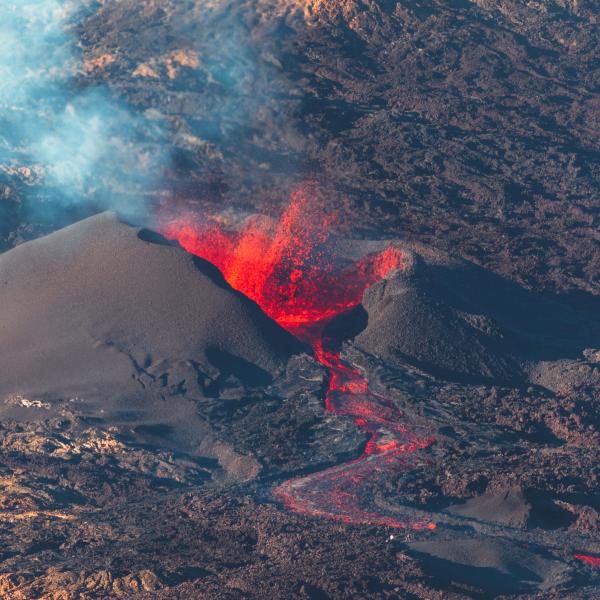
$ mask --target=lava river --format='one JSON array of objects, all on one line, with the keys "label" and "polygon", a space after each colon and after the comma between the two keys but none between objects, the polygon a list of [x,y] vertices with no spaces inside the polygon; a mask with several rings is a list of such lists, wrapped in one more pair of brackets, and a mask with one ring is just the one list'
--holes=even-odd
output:
[{"label": "lava river", "polygon": [[299,338],[312,345],[315,357],[329,370],[326,411],[351,418],[368,436],[368,441],[361,456],[352,461],[282,483],[274,491],[274,496],[292,511],[353,523],[375,524],[401,528],[435,528],[435,524],[408,518],[403,519],[373,512],[361,505],[361,489],[392,470],[409,468],[418,451],[433,443],[433,437],[416,434],[405,425],[402,412],[386,399],[370,390],[368,380],[357,367],[344,361],[334,343],[325,334],[327,324],[335,317],[348,311],[360,303],[365,289],[394,270],[403,268],[403,254],[391,244],[380,253],[367,256],[351,265],[336,256],[334,240],[330,232],[336,216],[326,214],[316,200],[319,196],[309,184],[294,193],[288,206],[279,220],[263,216],[250,217],[238,230],[228,230],[216,220],[200,221],[189,214],[161,219],[164,237],[175,240],[188,251],[217,265],[231,286],[257,302],[268,315]]}]

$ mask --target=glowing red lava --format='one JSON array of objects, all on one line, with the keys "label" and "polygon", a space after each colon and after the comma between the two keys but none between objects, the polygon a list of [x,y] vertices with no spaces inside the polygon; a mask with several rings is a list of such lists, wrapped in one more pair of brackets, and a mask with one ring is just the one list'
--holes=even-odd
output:
[{"label": "glowing red lava", "polygon": [[162,228],[165,237],[176,240],[188,251],[209,261],[219,268],[230,285],[255,301],[270,317],[312,346],[316,358],[329,370],[329,386],[326,396],[326,411],[353,419],[370,437],[363,454],[355,460],[303,477],[284,482],[273,493],[290,509],[301,513],[324,516],[345,522],[377,524],[394,527],[435,528],[434,523],[406,522],[361,508],[356,491],[373,480],[377,473],[394,468],[405,468],[411,457],[434,442],[433,437],[418,437],[402,423],[403,415],[392,403],[370,391],[368,381],[358,369],[342,360],[338,351],[329,348],[323,334],[326,325],[333,318],[360,304],[365,289],[394,270],[403,268],[402,253],[392,245],[379,253],[367,256],[355,263],[345,265],[337,255],[331,229],[336,219],[324,212],[313,187],[306,185],[293,194],[290,203],[279,220],[263,216],[251,217],[238,231],[229,231],[216,221],[200,222],[189,215],[163,219]]},{"label": "glowing red lava", "polygon": [[249,219],[239,231],[227,231],[216,221],[199,222],[190,215],[164,220],[162,227],[165,237],[176,240],[189,252],[204,258],[218,267],[231,286],[257,302],[266,313],[284,327],[298,330],[308,325],[331,318],[350,309],[360,303],[364,290],[392,270],[402,266],[401,252],[392,246],[380,254],[369,256],[355,264],[344,267],[336,259],[330,231],[335,218],[322,212],[310,198],[311,187],[307,186],[293,193],[290,203],[278,222],[266,216],[255,216]]},{"label": "glowing red lava", "polygon": [[600,568],[600,557],[596,557],[587,555],[579,554],[575,554],[574,557],[575,558],[588,564],[592,565],[592,566]]}]

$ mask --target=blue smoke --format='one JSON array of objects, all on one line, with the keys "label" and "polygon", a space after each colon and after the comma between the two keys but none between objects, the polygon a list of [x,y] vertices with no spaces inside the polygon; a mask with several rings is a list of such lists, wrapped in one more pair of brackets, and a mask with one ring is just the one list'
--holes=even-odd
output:
[{"label": "blue smoke", "polygon": [[105,89],[85,87],[81,85],[81,60],[73,27],[95,3],[63,0],[0,0],[0,150],[0,177],[29,188],[36,201],[28,201],[28,210],[38,216],[71,207],[90,206],[115,209],[128,216],[140,216],[145,212],[147,200],[159,182],[168,158],[165,154],[164,131],[160,122],[146,119],[116,99]]}]

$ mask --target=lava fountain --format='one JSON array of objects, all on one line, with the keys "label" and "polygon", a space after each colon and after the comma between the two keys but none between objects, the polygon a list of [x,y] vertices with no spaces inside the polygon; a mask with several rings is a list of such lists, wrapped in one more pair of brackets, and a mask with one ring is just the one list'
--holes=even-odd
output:
[{"label": "lava fountain", "polygon": [[370,437],[362,455],[353,461],[285,482],[274,490],[274,495],[292,511],[353,523],[364,523],[403,528],[434,528],[435,524],[397,518],[369,511],[361,506],[358,491],[378,475],[393,469],[407,468],[418,451],[432,444],[434,438],[415,434],[403,422],[403,414],[391,402],[370,390],[367,379],[358,368],[344,361],[332,340],[325,336],[326,325],[335,317],[349,311],[360,303],[365,289],[394,270],[403,268],[403,256],[399,249],[391,245],[381,252],[369,255],[351,264],[344,263],[335,252],[335,239],[331,232],[337,217],[326,213],[318,200],[320,195],[312,184],[306,184],[292,194],[291,201],[279,220],[264,216],[253,216],[237,231],[231,231],[215,220],[199,221],[191,215],[161,218],[161,230],[168,239],[177,240],[184,249],[207,260],[217,266],[231,286],[255,301],[268,315],[299,338],[311,344],[315,356],[329,371],[329,383],[326,398],[326,411],[353,419]]}]

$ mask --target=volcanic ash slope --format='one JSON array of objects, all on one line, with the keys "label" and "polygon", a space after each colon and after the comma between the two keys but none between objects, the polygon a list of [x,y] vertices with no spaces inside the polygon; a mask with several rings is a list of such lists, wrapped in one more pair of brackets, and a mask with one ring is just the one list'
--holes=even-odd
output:
[{"label": "volcanic ash slope", "polygon": [[600,345],[600,320],[595,310],[556,296],[532,292],[464,260],[456,259],[423,246],[403,244],[406,268],[393,273],[366,290],[362,302],[365,327],[353,340],[358,348],[382,359],[388,364],[399,366],[410,363],[440,378],[474,383],[487,381],[521,383],[528,380],[552,389],[557,388],[553,369],[561,372],[563,385],[567,379],[572,385],[598,383],[588,377],[588,357],[595,353]]},{"label": "volcanic ash slope", "polygon": [[301,350],[299,343],[263,313],[257,305],[231,288],[214,267],[147,231],[122,223],[115,214],[105,212],[38,240],[24,244],[0,256],[0,397],[57,398],[83,397],[140,396],[153,382],[160,381],[165,388],[177,381],[217,377],[225,370],[249,381],[267,382],[283,369],[290,355]]}]

